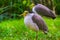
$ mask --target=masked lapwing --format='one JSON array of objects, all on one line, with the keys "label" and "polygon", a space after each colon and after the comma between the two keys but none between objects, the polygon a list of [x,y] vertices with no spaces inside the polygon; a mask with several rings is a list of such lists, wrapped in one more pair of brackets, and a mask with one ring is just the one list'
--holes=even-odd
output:
[{"label": "masked lapwing", "polygon": [[23,15],[24,17],[24,22],[25,24],[28,28],[33,30],[37,32],[40,30],[42,30],[46,35],[48,31],[48,28],[45,23],[42,17],[36,13],[29,13],[28,11],[24,11],[24,13],[20,15]]},{"label": "masked lapwing", "polygon": [[53,10],[51,10],[47,7],[41,4],[36,4],[38,5],[33,5],[32,11],[35,13],[37,13],[43,16],[50,17],[54,19],[56,18],[56,14],[53,12],[51,11]]},{"label": "masked lapwing", "polygon": [[24,18],[24,22],[27,27],[28,28],[35,31],[36,33],[36,40],[38,39],[38,33],[40,30],[45,34],[49,33],[48,32],[48,28],[44,21],[42,17],[36,13],[29,13],[28,11],[24,11],[24,13],[19,16],[22,16],[23,14]]}]

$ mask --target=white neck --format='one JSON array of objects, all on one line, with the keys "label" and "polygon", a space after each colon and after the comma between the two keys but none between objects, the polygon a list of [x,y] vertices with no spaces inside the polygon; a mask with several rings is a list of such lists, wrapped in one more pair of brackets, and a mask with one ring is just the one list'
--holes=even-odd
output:
[{"label": "white neck", "polygon": [[37,14],[36,10],[35,9],[35,5],[32,10],[33,12]]}]

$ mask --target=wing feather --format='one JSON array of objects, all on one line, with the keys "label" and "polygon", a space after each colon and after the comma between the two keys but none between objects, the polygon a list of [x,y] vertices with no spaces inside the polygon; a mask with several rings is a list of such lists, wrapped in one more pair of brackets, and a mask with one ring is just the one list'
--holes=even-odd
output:
[{"label": "wing feather", "polygon": [[33,22],[37,24],[37,25],[40,30],[47,31],[48,29],[44,21],[41,16],[40,16],[36,14],[35,13],[32,17]]}]

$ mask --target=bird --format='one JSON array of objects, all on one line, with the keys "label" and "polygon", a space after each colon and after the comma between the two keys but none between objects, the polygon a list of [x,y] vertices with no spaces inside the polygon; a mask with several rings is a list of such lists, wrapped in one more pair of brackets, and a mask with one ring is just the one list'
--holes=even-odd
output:
[{"label": "bird", "polygon": [[36,40],[38,39],[38,33],[40,30],[45,34],[49,33],[48,32],[48,28],[42,17],[36,13],[29,13],[28,11],[24,11],[23,14],[19,15],[22,16],[24,16],[24,23],[26,26],[28,28],[36,32]]},{"label": "bird", "polygon": [[42,17],[36,13],[29,13],[28,11],[24,11],[24,13],[20,15],[23,15],[24,17],[24,22],[25,24],[28,28],[37,32],[40,30],[41,30],[45,33],[43,34],[47,34],[48,30],[48,28]]},{"label": "bird", "polygon": [[32,12],[40,14],[42,16],[51,17],[49,18],[55,19],[56,18],[56,14],[51,11],[53,10],[51,10],[47,7],[41,4],[36,4],[38,5],[33,5]]}]

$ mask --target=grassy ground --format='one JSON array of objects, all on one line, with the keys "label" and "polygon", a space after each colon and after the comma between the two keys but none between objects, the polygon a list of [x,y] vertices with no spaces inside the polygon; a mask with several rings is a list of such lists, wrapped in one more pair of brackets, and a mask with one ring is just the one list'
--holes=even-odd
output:
[{"label": "grassy ground", "polygon": [[[28,28],[25,27],[23,20],[23,18],[21,19],[18,20],[18,19],[11,20],[7,20],[0,23],[0,40],[36,40],[36,32],[33,31],[28,29]],[[44,16],[44,19],[48,27],[49,31],[47,35],[43,34],[40,30],[40,32],[38,32],[38,40],[60,40],[60,18],[58,17],[54,20],[49,18],[45,18]]]}]

